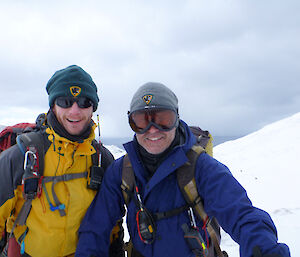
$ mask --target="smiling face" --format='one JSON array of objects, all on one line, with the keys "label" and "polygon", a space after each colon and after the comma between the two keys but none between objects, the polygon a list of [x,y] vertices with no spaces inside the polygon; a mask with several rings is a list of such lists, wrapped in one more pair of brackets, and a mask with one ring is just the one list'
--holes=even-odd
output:
[{"label": "smiling face", "polygon": [[161,131],[152,125],[149,130],[142,134],[136,134],[136,137],[139,144],[148,152],[152,154],[159,154],[166,150],[169,147],[173,141],[175,137],[176,128],[175,127],[171,130],[166,132],[165,131]]},{"label": "smiling face", "polygon": [[91,106],[87,108],[79,108],[78,104],[75,101],[72,106],[68,108],[63,108],[59,106],[56,104],[54,104],[53,109],[54,114],[55,114],[57,119],[61,125],[65,128],[68,133],[72,135],[79,135],[87,128],[90,123],[92,116],[93,111],[93,107]]}]

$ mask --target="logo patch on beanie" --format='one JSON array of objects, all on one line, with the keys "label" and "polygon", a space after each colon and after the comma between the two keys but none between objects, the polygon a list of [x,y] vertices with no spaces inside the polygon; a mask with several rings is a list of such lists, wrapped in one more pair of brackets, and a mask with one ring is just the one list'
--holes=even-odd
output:
[{"label": "logo patch on beanie", "polygon": [[78,86],[72,86],[71,88],[70,86],[70,90],[71,94],[75,97],[78,96],[81,92],[81,88]]},{"label": "logo patch on beanie", "polygon": [[143,100],[147,105],[150,104],[151,100],[152,102],[153,96],[154,95],[148,94],[146,96],[145,94],[142,98]]}]

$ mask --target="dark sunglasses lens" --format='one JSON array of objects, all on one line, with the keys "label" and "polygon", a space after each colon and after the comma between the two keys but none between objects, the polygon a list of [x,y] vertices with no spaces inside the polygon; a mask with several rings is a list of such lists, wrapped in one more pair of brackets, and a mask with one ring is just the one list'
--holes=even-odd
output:
[{"label": "dark sunglasses lens", "polygon": [[58,97],[55,101],[55,103],[59,106],[63,108],[70,108],[76,101],[79,107],[80,108],[88,108],[93,105],[91,100],[85,97],[80,97],[76,98],[70,97]]},{"label": "dark sunglasses lens", "polygon": [[145,133],[152,125],[158,129],[162,131],[168,131],[175,127],[177,123],[178,119],[178,116],[174,111],[170,110],[143,110],[141,111],[137,111],[132,113],[129,117],[129,122],[131,127],[134,132],[139,133]]},{"label": "dark sunglasses lens", "polygon": [[74,99],[69,97],[58,97],[55,101],[56,104],[60,107],[65,108],[69,108],[73,105],[74,101]]},{"label": "dark sunglasses lens", "polygon": [[93,105],[91,100],[85,97],[81,97],[77,99],[77,103],[80,108],[88,108],[92,106]]}]

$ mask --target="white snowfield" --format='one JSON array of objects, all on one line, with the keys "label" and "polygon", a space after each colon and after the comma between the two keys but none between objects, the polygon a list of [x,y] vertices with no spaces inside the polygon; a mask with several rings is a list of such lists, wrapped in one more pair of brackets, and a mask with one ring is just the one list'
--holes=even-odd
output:
[{"label": "white snowfield", "polygon": [[[300,256],[300,247],[299,243],[300,227],[299,223],[300,215],[300,164],[299,160],[300,156],[300,112],[290,117],[271,124],[258,131],[236,140],[226,142],[214,148],[214,157],[221,162],[228,166],[235,177],[246,189],[249,197],[252,201],[253,205],[266,211],[270,214],[277,228],[279,241],[287,244],[290,248],[291,256]],[[239,257],[238,247],[229,236],[224,235],[222,246],[228,252],[230,257]]]},{"label": "white snowfield", "polygon": [[[268,212],[274,221],[278,231],[279,242],[283,242],[289,245],[292,257],[300,256],[300,247],[299,243],[300,227],[300,177],[299,173],[300,169],[300,112],[290,117],[271,124],[258,131],[236,140],[226,142],[214,148],[214,157],[221,162],[228,166],[235,177],[243,186],[246,189],[249,196],[255,206]],[[230,257],[239,257],[239,246],[224,232],[222,232],[222,249],[227,251]],[[125,152],[115,146],[106,146],[110,149],[116,158],[121,157]],[[128,240],[127,232],[124,239]]]}]

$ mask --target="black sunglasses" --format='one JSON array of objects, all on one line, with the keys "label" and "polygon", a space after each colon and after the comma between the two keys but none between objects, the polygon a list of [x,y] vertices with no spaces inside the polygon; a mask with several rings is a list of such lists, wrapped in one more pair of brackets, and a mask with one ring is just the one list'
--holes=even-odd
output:
[{"label": "black sunglasses", "polygon": [[55,104],[58,105],[60,107],[65,108],[69,108],[73,106],[74,102],[76,102],[79,108],[88,108],[94,105],[93,104],[93,103],[89,98],[85,97],[75,97],[77,98],[71,97],[58,97],[57,99],[56,97]]}]

